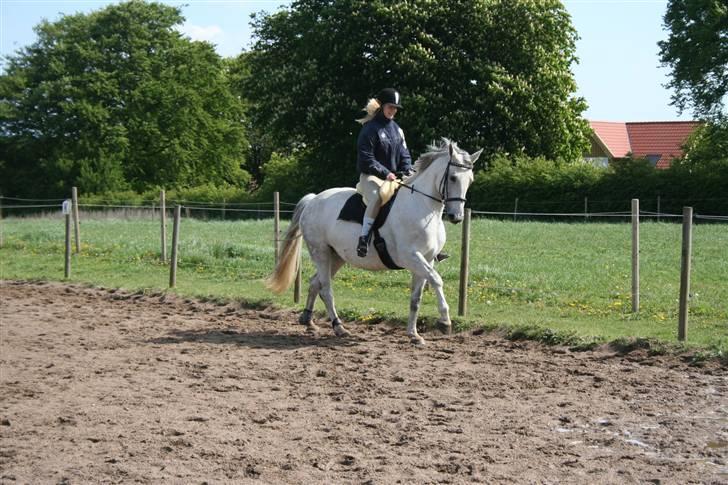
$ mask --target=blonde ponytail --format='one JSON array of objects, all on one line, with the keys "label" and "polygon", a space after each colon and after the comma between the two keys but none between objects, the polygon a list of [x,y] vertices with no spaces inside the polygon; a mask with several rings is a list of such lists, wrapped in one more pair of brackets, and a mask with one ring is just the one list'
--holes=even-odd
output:
[{"label": "blonde ponytail", "polygon": [[376,113],[380,108],[381,106],[378,100],[374,98],[370,98],[366,106],[362,110],[367,113],[365,117],[355,120],[362,125],[373,119]]}]

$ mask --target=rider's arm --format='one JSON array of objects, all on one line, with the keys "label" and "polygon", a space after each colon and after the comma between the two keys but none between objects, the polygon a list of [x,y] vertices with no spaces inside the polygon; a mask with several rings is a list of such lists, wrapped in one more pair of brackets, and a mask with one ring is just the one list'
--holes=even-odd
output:
[{"label": "rider's arm", "polygon": [[398,128],[401,141],[398,148],[399,152],[399,161],[397,171],[403,173],[409,173],[412,169],[412,165],[411,156],[407,148],[405,140],[404,133],[401,128]]}]

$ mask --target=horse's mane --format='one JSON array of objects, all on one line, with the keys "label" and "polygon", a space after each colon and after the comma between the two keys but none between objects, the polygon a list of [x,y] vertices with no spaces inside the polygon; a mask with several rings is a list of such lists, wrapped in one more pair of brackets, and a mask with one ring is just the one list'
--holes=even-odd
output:
[{"label": "horse's mane", "polygon": [[449,145],[452,143],[454,150],[459,150],[456,143],[452,142],[448,138],[442,137],[439,143],[434,142],[427,146],[427,152],[421,155],[414,164],[414,170],[418,173],[424,172],[432,163],[436,159],[443,154],[449,151]]}]

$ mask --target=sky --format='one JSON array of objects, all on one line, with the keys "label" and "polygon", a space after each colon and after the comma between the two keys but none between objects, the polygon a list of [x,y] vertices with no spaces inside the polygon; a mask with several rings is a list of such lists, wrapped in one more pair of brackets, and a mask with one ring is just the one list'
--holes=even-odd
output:
[{"label": "sky", "polygon": [[[691,119],[690,111],[678,116],[677,110],[669,104],[671,92],[663,86],[669,81],[669,70],[660,66],[657,42],[668,37],[661,24],[668,0],[563,0],[564,4],[580,37],[577,46],[578,64],[572,67],[578,87],[576,95],[585,98],[589,107],[584,113],[586,119],[604,121],[666,121]],[[169,1],[162,2],[181,7],[186,20],[181,30],[192,39],[209,41],[215,45],[218,53],[223,56],[234,56],[252,46],[250,14],[262,11],[273,12],[291,2],[280,0],[189,0]],[[0,0],[0,56],[11,55],[21,48],[32,44],[36,38],[33,29],[42,19],[56,21],[64,14],[87,13],[117,2],[98,0]]]}]

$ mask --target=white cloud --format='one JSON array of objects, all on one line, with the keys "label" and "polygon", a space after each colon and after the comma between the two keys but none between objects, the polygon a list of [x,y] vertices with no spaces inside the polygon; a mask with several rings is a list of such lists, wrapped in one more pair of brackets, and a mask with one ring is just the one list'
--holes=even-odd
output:
[{"label": "white cloud", "polygon": [[185,23],[179,30],[184,34],[188,36],[193,40],[198,41],[210,41],[223,35],[223,31],[218,25],[202,26],[189,24]]}]

